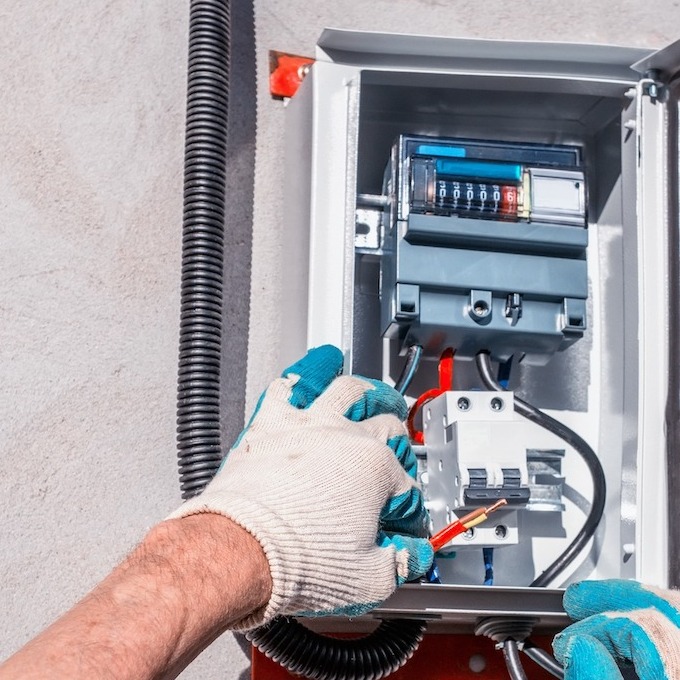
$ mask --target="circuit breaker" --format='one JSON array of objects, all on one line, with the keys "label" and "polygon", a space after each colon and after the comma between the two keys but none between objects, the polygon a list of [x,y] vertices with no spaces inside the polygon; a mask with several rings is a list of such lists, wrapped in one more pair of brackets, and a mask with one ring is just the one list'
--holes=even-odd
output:
[{"label": "circuit breaker", "polygon": [[[480,615],[522,612],[549,626],[562,622],[559,587],[580,578],[634,578],[664,586],[677,580],[668,567],[674,522],[666,491],[668,466],[676,459],[673,436],[666,437],[666,414],[678,389],[677,352],[668,333],[678,327],[677,242],[677,71],[680,49],[676,44],[660,52],[621,47],[466,40],[326,30],[319,43],[316,63],[287,108],[286,262],[284,289],[287,329],[281,361],[293,360],[309,347],[330,342],[344,349],[348,371],[397,383],[414,355],[420,362],[404,395],[412,409],[414,443],[434,531],[472,509],[502,497],[508,503],[487,522],[456,538],[438,554],[440,584],[414,584],[400,589],[375,615],[423,616],[441,624],[471,625]],[[603,514],[586,548],[544,588],[529,587],[578,535],[596,502],[592,472],[579,441],[594,452],[607,484]],[[495,585],[483,588],[482,551],[494,550]],[[454,357],[455,373],[444,387],[437,370],[446,351]],[[537,410],[561,425],[549,432],[533,414]]]}]

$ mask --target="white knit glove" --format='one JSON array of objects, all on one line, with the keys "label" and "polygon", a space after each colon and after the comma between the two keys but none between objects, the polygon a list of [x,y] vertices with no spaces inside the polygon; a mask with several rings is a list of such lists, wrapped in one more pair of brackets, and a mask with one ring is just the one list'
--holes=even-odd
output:
[{"label": "white knit glove", "polygon": [[241,629],[256,627],[281,614],[301,616],[360,615],[381,603],[402,583],[425,574],[432,563],[433,553],[427,538],[427,517],[421,492],[415,484],[416,462],[403,423],[406,413],[405,401],[395,390],[380,381],[340,375],[343,357],[337,348],[326,346],[315,349],[287,370],[263,394],[249,424],[202,495],[188,501],[170,517],[180,517],[203,512],[222,513],[253,534],[261,544],[269,562],[273,584],[272,595],[267,606],[235,626]]},{"label": "white knit glove", "polygon": [[675,680],[680,678],[680,591],[664,590],[632,581],[614,579],[602,581],[586,581],[570,585],[565,592],[564,607],[571,618],[577,621],[556,637],[553,644],[557,659],[565,666],[565,680],[623,680],[624,676],[620,669],[633,667],[639,680]]}]

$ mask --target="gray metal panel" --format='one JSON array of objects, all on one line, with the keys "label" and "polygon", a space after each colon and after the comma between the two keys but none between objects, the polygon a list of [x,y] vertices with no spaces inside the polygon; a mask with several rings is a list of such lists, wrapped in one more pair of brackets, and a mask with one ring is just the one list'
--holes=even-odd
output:
[{"label": "gray metal panel", "polygon": [[492,299],[492,312],[490,322],[481,330],[467,312],[470,296],[466,294],[456,294],[449,292],[421,291],[419,308],[420,314],[418,322],[410,326],[405,339],[405,345],[421,342],[426,344],[430,353],[437,356],[448,346],[456,347],[458,357],[473,357],[482,345],[491,351],[494,359],[505,360],[514,354],[518,356],[529,354],[528,363],[541,364],[546,363],[552,354],[570,344],[575,338],[567,338],[561,329],[562,302],[528,302],[523,305],[522,317],[516,326],[510,325],[504,314],[505,299],[496,298]]},{"label": "gray metal panel", "polygon": [[460,250],[412,244],[402,240],[397,248],[397,281],[435,287],[465,290],[480,289],[498,292],[516,292],[544,299],[549,298],[587,298],[587,271],[586,262],[582,260],[498,252],[488,252],[473,250]]},{"label": "gray metal panel", "polygon": [[562,607],[563,590],[555,589],[519,587],[496,587],[423,584],[406,584],[400,588],[385,602],[373,612],[373,616],[399,616],[474,623],[479,616],[525,616],[538,618],[541,624],[562,627],[568,624],[569,620]]},{"label": "gray metal panel", "polygon": [[585,75],[610,79],[638,79],[630,65],[649,56],[649,50],[625,47],[566,43],[460,39],[456,38],[375,33],[371,32],[325,29],[318,43],[317,58],[348,64],[356,64],[366,68],[407,66],[425,68],[451,67],[451,59],[456,58],[456,68],[469,69],[484,67],[498,73],[519,72],[554,75]]},{"label": "gray metal panel", "polygon": [[644,57],[632,65],[633,69],[641,74],[643,74],[652,69],[660,71],[664,80],[669,80],[680,71],[680,40]]},{"label": "gray metal panel", "polygon": [[571,623],[562,607],[563,590],[542,588],[491,586],[465,586],[434,584],[404,584],[388,600],[365,616],[355,618],[339,617],[311,618],[305,620],[305,626],[315,631],[328,633],[345,632],[370,632],[375,626],[374,620],[386,618],[404,618],[428,620],[428,633],[472,633],[479,619],[488,616],[504,616],[516,620],[518,616],[535,619],[534,633],[554,634]]},{"label": "gray metal panel", "polygon": [[558,252],[580,254],[584,252],[588,242],[587,228],[534,222],[529,223],[442,216],[410,214],[408,220],[405,238],[413,244],[426,239],[428,243],[457,244],[492,247],[496,251],[510,246],[515,251],[534,252],[547,252],[554,254]]}]

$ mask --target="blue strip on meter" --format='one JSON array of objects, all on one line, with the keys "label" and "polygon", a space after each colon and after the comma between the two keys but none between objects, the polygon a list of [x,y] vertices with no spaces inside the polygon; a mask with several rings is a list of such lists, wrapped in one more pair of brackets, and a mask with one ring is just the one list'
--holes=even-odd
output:
[{"label": "blue strip on meter", "polygon": [[428,144],[428,145],[423,144],[418,146],[415,153],[425,155],[460,158],[466,157],[467,153],[465,148],[453,146],[435,145]]},{"label": "blue strip on meter", "polygon": [[437,174],[448,175],[458,177],[466,177],[482,179],[492,179],[519,182],[522,176],[522,166],[517,164],[499,163],[479,161],[463,159],[447,159],[439,158],[435,161]]}]

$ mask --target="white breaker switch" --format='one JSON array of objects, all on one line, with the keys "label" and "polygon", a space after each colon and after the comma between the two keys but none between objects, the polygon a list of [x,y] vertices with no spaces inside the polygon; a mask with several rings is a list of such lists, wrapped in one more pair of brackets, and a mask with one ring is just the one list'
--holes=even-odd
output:
[{"label": "white breaker switch", "polygon": [[488,505],[502,498],[508,500],[508,509],[497,512],[489,521],[454,539],[446,548],[457,549],[465,547],[497,547],[519,543],[518,511],[525,509],[563,511],[561,465],[564,450],[555,449],[556,442],[553,437],[515,413],[513,392],[451,391],[438,397],[423,408],[424,441],[427,454],[427,482],[426,495],[434,533],[474,508]]}]

